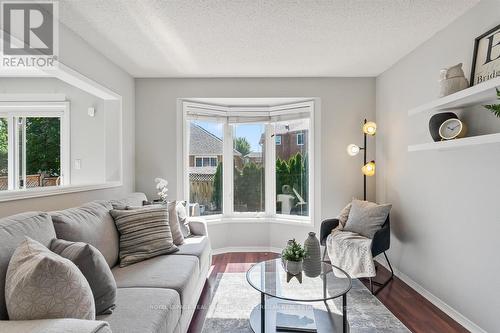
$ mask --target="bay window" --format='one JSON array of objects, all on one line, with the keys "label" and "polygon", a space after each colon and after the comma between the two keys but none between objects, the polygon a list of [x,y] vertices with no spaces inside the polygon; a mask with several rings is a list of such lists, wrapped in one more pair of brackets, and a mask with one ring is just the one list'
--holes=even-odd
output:
[{"label": "bay window", "polygon": [[[262,221],[272,220],[311,221],[311,209],[313,204],[311,155],[313,151],[313,119],[314,102],[310,101],[272,107],[230,107],[184,101],[183,106],[184,136],[184,190],[188,195],[190,203],[199,205],[200,215],[222,220],[245,219],[257,218]],[[229,169],[222,165],[231,165]]]}]

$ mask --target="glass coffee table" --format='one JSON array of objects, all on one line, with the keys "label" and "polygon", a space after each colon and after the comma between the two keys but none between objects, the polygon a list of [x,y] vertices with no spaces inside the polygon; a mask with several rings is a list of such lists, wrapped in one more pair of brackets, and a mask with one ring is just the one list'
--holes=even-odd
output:
[{"label": "glass coffee table", "polygon": [[[276,317],[277,309],[289,304],[294,308],[296,313],[297,305],[304,305],[305,311],[311,311],[305,307],[311,302],[323,302],[326,310],[314,308],[314,321],[318,333],[349,332],[349,325],[347,319],[347,294],[352,285],[351,279],[346,272],[337,267],[325,262],[321,263],[321,271],[314,274],[307,274],[303,272],[295,276],[290,275],[284,270],[281,258],[258,263],[251,267],[246,275],[248,283],[255,289],[261,293],[261,303],[255,306],[251,313],[250,320],[251,329],[256,333],[271,333],[278,332],[276,326]],[[333,313],[327,301],[335,299],[342,296],[342,315]],[[303,317],[300,315],[289,318]]]}]

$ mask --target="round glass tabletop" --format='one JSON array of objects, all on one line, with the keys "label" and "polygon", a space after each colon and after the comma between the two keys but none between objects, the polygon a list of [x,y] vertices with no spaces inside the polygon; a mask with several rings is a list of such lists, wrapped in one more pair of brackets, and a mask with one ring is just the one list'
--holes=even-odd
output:
[{"label": "round glass tabletop", "polygon": [[251,286],[260,292],[272,297],[291,301],[312,302],[324,301],[336,298],[348,292],[351,288],[351,279],[347,273],[337,267],[325,262],[321,262],[322,270],[318,275],[312,276],[303,272],[298,275],[293,276],[286,272],[283,267],[281,258],[265,261],[256,264],[249,269],[246,275],[248,281]]}]

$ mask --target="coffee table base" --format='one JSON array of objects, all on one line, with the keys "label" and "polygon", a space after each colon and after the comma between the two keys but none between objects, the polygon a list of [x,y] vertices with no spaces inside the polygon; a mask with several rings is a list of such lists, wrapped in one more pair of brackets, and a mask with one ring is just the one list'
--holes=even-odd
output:
[{"label": "coffee table base", "polygon": [[[318,333],[326,333],[343,332],[343,319],[342,315],[318,309],[314,309],[314,314]],[[278,300],[273,298],[267,298],[266,301],[265,333],[284,333],[276,331],[276,303],[292,303],[294,302]],[[261,333],[261,305],[257,304],[253,309],[250,316],[250,325],[254,333]],[[350,332],[348,323],[345,332]]]}]

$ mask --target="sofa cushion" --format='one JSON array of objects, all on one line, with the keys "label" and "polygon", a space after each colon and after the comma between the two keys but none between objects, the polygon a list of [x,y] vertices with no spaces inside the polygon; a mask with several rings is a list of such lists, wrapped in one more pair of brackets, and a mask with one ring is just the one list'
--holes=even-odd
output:
[{"label": "sofa cushion", "polygon": [[96,314],[104,314],[111,313],[115,306],[116,290],[116,283],[109,267],[106,262],[104,256],[96,248],[89,244],[80,242],[74,242],[58,239],[54,239],[51,243],[50,250],[65,258],[70,260],[78,267],[89,283],[95,302]]},{"label": "sofa cushion", "polygon": [[69,260],[54,253],[45,246],[27,236],[12,255],[7,272],[5,288],[5,299],[10,320],[24,320],[67,318],[95,320],[95,306],[92,291],[87,280],[75,264]]},{"label": "sofa cushion", "polygon": [[12,255],[21,242],[24,241],[26,236],[31,238],[39,242],[45,246],[49,246],[50,242],[56,236],[50,215],[46,213],[36,212],[28,212],[0,219],[0,320],[6,320],[8,317],[5,301],[5,279],[9,262]]},{"label": "sofa cushion", "polygon": [[113,220],[109,212],[113,208],[109,202],[101,201],[94,201],[78,207],[50,213],[53,220],[57,238],[75,242],[81,242],[90,244],[98,249],[104,256],[109,266],[111,267],[115,266],[118,260],[119,242],[119,235]]},{"label": "sofa cushion", "polygon": [[169,333],[174,332],[181,315],[181,306],[179,296],[176,291],[169,289],[147,288],[118,288],[117,293],[117,308],[112,314],[98,316],[96,319],[108,322],[111,328],[112,332],[141,333]]},{"label": "sofa cushion", "polygon": [[187,255],[196,256],[199,261],[200,271],[206,265],[210,265],[211,255],[211,249],[209,240],[207,236],[191,236],[184,239],[184,244],[178,246],[179,250],[175,255]]},{"label": "sofa cushion", "polygon": [[198,283],[200,270],[198,258],[194,256],[184,255],[168,255],[166,256],[160,256],[153,258],[125,267],[116,267],[112,269],[118,288],[142,287],[149,288],[163,288],[174,289],[180,294],[181,304],[190,304]]}]

